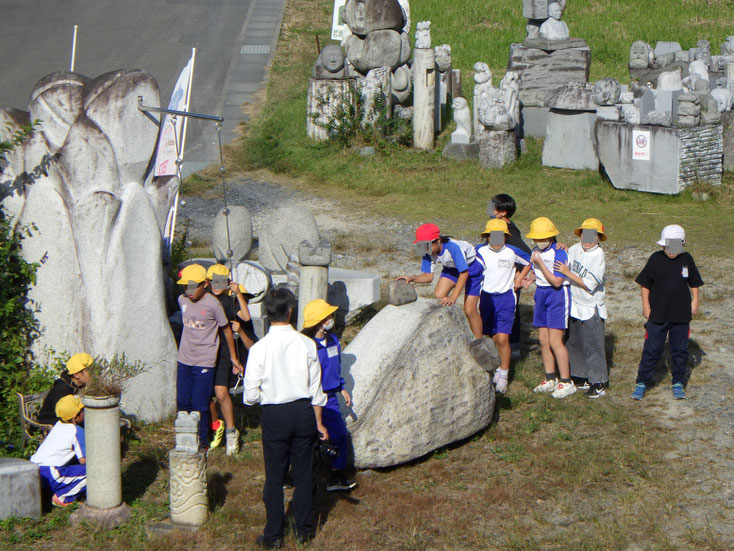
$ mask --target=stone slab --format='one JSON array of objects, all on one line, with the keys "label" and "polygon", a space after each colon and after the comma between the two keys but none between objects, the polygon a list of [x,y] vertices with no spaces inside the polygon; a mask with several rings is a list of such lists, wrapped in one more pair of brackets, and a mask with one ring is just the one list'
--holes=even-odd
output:
[{"label": "stone slab", "polygon": [[8,458],[0,458],[0,493],[3,497],[0,501],[0,519],[5,519],[11,517],[26,517],[41,518],[41,489],[38,465],[24,459]]},{"label": "stone slab", "polygon": [[584,48],[588,46],[585,40],[578,38],[570,38],[566,40],[546,40],[548,39],[537,37],[539,38],[527,38],[523,41],[522,45],[527,48],[541,49],[547,51],[551,51],[562,50],[572,48]]},{"label": "stone slab", "polygon": [[521,112],[521,137],[527,137],[540,138],[545,136],[549,108],[527,105],[523,105]]},{"label": "stone slab", "polygon": [[551,109],[548,115],[546,134],[543,146],[542,163],[545,166],[583,170],[598,170],[598,160],[594,146],[593,133],[594,126],[597,116],[595,112],[580,112]]},{"label": "stone slab", "polygon": [[734,171],[734,111],[730,110],[721,114],[721,122],[723,129],[723,170],[730,171]]},{"label": "stone slab", "polygon": [[570,81],[581,82],[588,82],[591,59],[591,53],[590,48],[571,48],[562,50],[548,51],[536,48],[526,48],[522,44],[514,43],[510,47],[508,70],[518,72],[520,89],[519,98],[524,105],[531,106],[543,106],[543,100],[547,93],[566,84]]},{"label": "stone slab", "polygon": [[467,144],[448,142],[442,152],[442,156],[459,161],[471,160],[472,159],[477,159],[479,155],[479,145],[475,142]]}]

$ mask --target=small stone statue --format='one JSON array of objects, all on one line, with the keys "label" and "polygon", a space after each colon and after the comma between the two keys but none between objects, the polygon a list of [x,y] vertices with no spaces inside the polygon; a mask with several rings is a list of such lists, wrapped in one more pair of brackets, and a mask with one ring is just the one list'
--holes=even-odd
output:
[{"label": "small stone statue", "polygon": [[694,127],[699,125],[701,112],[699,97],[695,94],[691,93],[685,93],[687,94],[682,94],[677,97],[677,104],[675,108],[675,121],[678,126],[685,127]]},{"label": "small stone statue", "polygon": [[500,95],[507,112],[513,119],[515,125],[519,123],[520,119],[519,84],[519,76],[517,72],[513,71],[508,71],[501,81],[499,86],[500,90]]},{"label": "small stone statue", "polygon": [[726,37],[726,41],[721,44],[721,56],[734,56],[734,35]]},{"label": "small stone statue", "polygon": [[539,33],[541,37],[547,40],[553,41],[568,40],[570,36],[569,30],[567,24],[561,20],[563,12],[563,8],[557,1],[548,5],[548,11],[549,17],[540,27]]},{"label": "small stone statue", "polygon": [[731,91],[725,87],[724,79],[717,80],[717,88],[711,91],[711,95],[717,102],[720,112],[731,110],[732,106],[733,95]]},{"label": "small stone statue", "polygon": [[682,71],[680,67],[676,67],[674,70],[661,73],[658,78],[658,90],[665,91],[674,91],[681,90],[683,86],[681,77]]},{"label": "small stone statue", "polygon": [[614,105],[619,102],[621,91],[621,87],[618,81],[612,78],[605,78],[595,82],[593,86],[593,97],[595,105],[606,106]]},{"label": "small stone statue", "polygon": [[436,64],[440,72],[446,72],[451,70],[452,57],[451,56],[451,46],[447,43],[434,47],[435,53]]},{"label": "small stone statue", "polygon": [[429,21],[416,22],[415,48],[431,48],[431,43],[430,28],[431,22]]},{"label": "small stone statue", "polygon": [[697,46],[694,53],[694,60],[698,60],[703,62],[709,70],[712,66],[712,59],[711,54],[710,41],[702,39],[697,42]]},{"label": "small stone statue", "polygon": [[515,125],[512,115],[508,112],[503,102],[498,98],[483,94],[480,98],[478,113],[479,122],[488,129],[495,130],[511,130]]},{"label": "small stone statue", "polygon": [[402,104],[408,100],[411,92],[412,77],[411,68],[407,65],[399,67],[392,73],[391,80],[392,93],[394,98],[394,103]]},{"label": "small stone statue", "polygon": [[456,129],[451,135],[451,143],[467,144],[471,142],[472,131],[471,122],[472,116],[469,108],[466,99],[462,97],[457,97],[453,99],[452,105],[454,121],[456,122]]},{"label": "small stone statue", "polygon": [[689,64],[689,74],[698,74],[701,79],[708,81],[709,79],[709,72],[708,67],[704,61],[700,59],[696,59]]},{"label": "small stone statue", "polygon": [[322,49],[317,60],[314,65],[312,74],[313,78],[320,79],[342,79],[348,77],[345,65],[345,55],[341,47],[335,44],[329,44]]},{"label": "small stone statue", "polygon": [[474,76],[474,80],[477,85],[481,85],[489,82],[489,86],[491,86],[492,74],[487,64],[482,62],[476,62],[473,68],[475,72]]},{"label": "small stone statue", "polygon": [[635,125],[640,123],[641,118],[638,109],[634,105],[630,104],[623,104],[621,108],[621,112],[622,118],[626,123]]},{"label": "small stone statue", "polygon": [[631,69],[646,69],[652,66],[654,59],[653,48],[647,43],[638,39],[638,41],[633,42],[630,48],[628,67]]}]

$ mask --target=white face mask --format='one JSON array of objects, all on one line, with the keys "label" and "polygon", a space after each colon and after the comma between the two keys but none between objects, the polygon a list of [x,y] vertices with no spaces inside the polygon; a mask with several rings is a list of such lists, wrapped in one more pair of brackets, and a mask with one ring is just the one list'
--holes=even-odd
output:
[{"label": "white face mask", "polygon": [[542,251],[546,250],[551,246],[551,242],[549,241],[546,241],[542,242],[536,242],[536,247]]},{"label": "white face mask", "polygon": [[328,320],[321,326],[324,331],[328,331],[332,330],[335,324],[335,322],[333,318]]}]

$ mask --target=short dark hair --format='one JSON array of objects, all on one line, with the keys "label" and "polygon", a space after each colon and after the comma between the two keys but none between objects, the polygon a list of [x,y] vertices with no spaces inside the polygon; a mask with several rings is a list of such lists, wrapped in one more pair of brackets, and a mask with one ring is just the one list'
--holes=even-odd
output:
[{"label": "short dark hair", "polygon": [[494,196],[491,200],[494,204],[495,208],[498,212],[505,212],[507,218],[511,218],[514,214],[516,210],[516,202],[510,195],[501,193]]},{"label": "short dark hair", "polygon": [[266,293],[263,304],[264,302],[265,313],[271,322],[289,322],[291,313],[294,311],[297,305],[297,300],[293,293],[287,288],[283,286],[277,286]]}]

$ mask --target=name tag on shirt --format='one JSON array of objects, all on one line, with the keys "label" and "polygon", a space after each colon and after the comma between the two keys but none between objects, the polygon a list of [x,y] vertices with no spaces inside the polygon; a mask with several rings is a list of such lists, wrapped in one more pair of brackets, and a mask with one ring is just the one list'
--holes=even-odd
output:
[{"label": "name tag on shirt", "polygon": [[682,269],[682,277],[684,278],[688,278],[689,276],[689,271],[688,266],[683,266]]},{"label": "name tag on shirt", "polygon": [[329,347],[327,349],[327,356],[328,358],[332,358],[338,356],[338,348],[336,345]]}]

